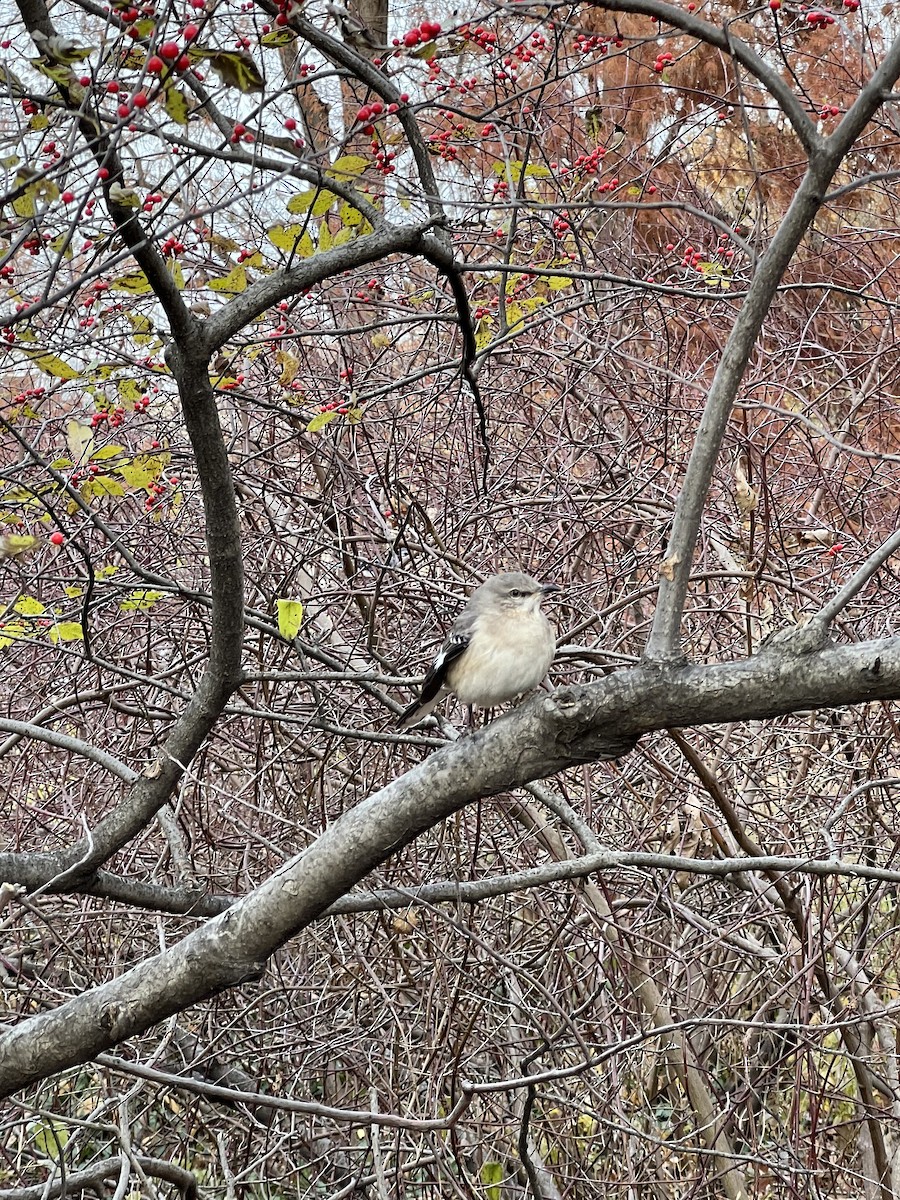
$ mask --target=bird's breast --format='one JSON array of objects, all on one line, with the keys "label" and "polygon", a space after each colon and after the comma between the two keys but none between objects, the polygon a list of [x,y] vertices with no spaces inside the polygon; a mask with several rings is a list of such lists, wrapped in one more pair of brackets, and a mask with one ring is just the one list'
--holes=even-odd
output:
[{"label": "bird's breast", "polygon": [[555,644],[553,630],[543,614],[538,613],[527,617],[505,618],[479,623],[465,652],[447,673],[447,683],[462,703],[485,707],[501,705],[534,688],[543,680],[553,659]]}]

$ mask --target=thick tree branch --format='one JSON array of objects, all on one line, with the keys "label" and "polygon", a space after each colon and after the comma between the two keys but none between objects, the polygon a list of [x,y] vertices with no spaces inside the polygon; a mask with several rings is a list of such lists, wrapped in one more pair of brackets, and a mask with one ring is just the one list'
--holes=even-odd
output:
[{"label": "thick tree branch", "polygon": [[834,646],[803,656],[774,651],[740,662],[668,670],[650,665],[622,671],[598,683],[541,695],[480,731],[441,750],[358,805],[325,830],[319,839],[251,894],[165,952],[50,1012],[25,1021],[0,1039],[0,1095],[83,1061],[202,999],[260,974],[272,952],[342,897],[371,870],[422,832],[467,804],[577,764],[623,755],[645,733],[661,728],[767,717],[800,709],[900,698],[900,637],[846,646]]}]

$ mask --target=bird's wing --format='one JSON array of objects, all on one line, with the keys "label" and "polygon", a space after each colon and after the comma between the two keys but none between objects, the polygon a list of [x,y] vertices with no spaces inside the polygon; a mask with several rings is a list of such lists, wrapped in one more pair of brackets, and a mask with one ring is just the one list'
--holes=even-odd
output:
[{"label": "bird's wing", "polygon": [[473,615],[465,611],[455,623],[425,676],[418,698],[400,715],[397,723],[399,727],[403,728],[415,723],[430,713],[442,697],[446,686],[446,676],[451,665],[459,658],[469,645],[472,635]]},{"label": "bird's wing", "polygon": [[455,627],[451,631],[429,669],[422,684],[419,700],[419,704],[426,704],[436,697],[445,684],[447,672],[454,661],[459,658],[469,645],[471,638],[471,631],[461,631]]}]

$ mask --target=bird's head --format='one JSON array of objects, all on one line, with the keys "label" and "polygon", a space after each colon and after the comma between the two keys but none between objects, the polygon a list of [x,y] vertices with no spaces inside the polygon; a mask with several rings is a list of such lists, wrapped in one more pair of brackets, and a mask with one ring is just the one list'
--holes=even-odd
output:
[{"label": "bird's head", "polygon": [[473,604],[479,607],[485,606],[498,607],[509,612],[535,612],[545,597],[560,590],[556,584],[542,584],[529,575],[519,572],[506,572],[491,577],[477,589],[472,598]]}]

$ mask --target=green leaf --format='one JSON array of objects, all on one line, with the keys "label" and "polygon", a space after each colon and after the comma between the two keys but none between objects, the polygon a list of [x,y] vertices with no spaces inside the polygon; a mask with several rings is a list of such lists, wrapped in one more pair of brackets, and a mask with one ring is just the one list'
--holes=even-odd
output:
[{"label": "green leaf", "polygon": [[264,85],[264,79],[250,54],[246,51],[222,51],[194,44],[187,52],[192,60],[206,60],[220,77],[225,86],[235,88],[245,94],[253,92],[262,92]]},{"label": "green leaf", "polygon": [[49,636],[52,643],[56,644],[61,641],[65,642],[68,641],[84,640],[83,628],[81,623],[72,621],[63,621],[55,624],[49,631]]},{"label": "green leaf", "polygon": [[303,613],[303,604],[299,601],[278,598],[277,603],[278,629],[282,636],[288,640],[293,640],[301,629]]},{"label": "green leaf", "polygon": [[495,1160],[483,1162],[480,1173],[481,1182],[487,1187],[485,1193],[488,1200],[501,1200],[501,1189],[499,1185],[504,1181],[504,1171],[502,1163]]},{"label": "green leaf", "polygon": [[187,100],[183,93],[170,84],[167,84],[164,89],[163,105],[166,112],[172,120],[181,125],[187,125],[189,121],[189,108]]},{"label": "green leaf", "polygon": [[130,593],[129,598],[121,602],[119,606],[121,611],[142,611],[149,610],[164,594],[164,592],[141,589],[136,589]]},{"label": "green leaf", "polygon": [[225,276],[221,278],[214,278],[209,280],[209,286],[212,290],[226,294],[235,295],[245,291],[248,285],[248,279],[246,269],[243,264],[238,264]]},{"label": "green leaf", "polygon": [[317,432],[326,426],[338,416],[337,410],[332,410],[325,412],[321,412],[314,417],[312,419],[307,426],[307,432],[312,433]]},{"label": "green leaf", "polygon": [[64,1122],[57,1120],[49,1121],[45,1119],[30,1126],[29,1130],[34,1148],[38,1154],[55,1162],[59,1160],[66,1145],[69,1137],[69,1132]]}]

